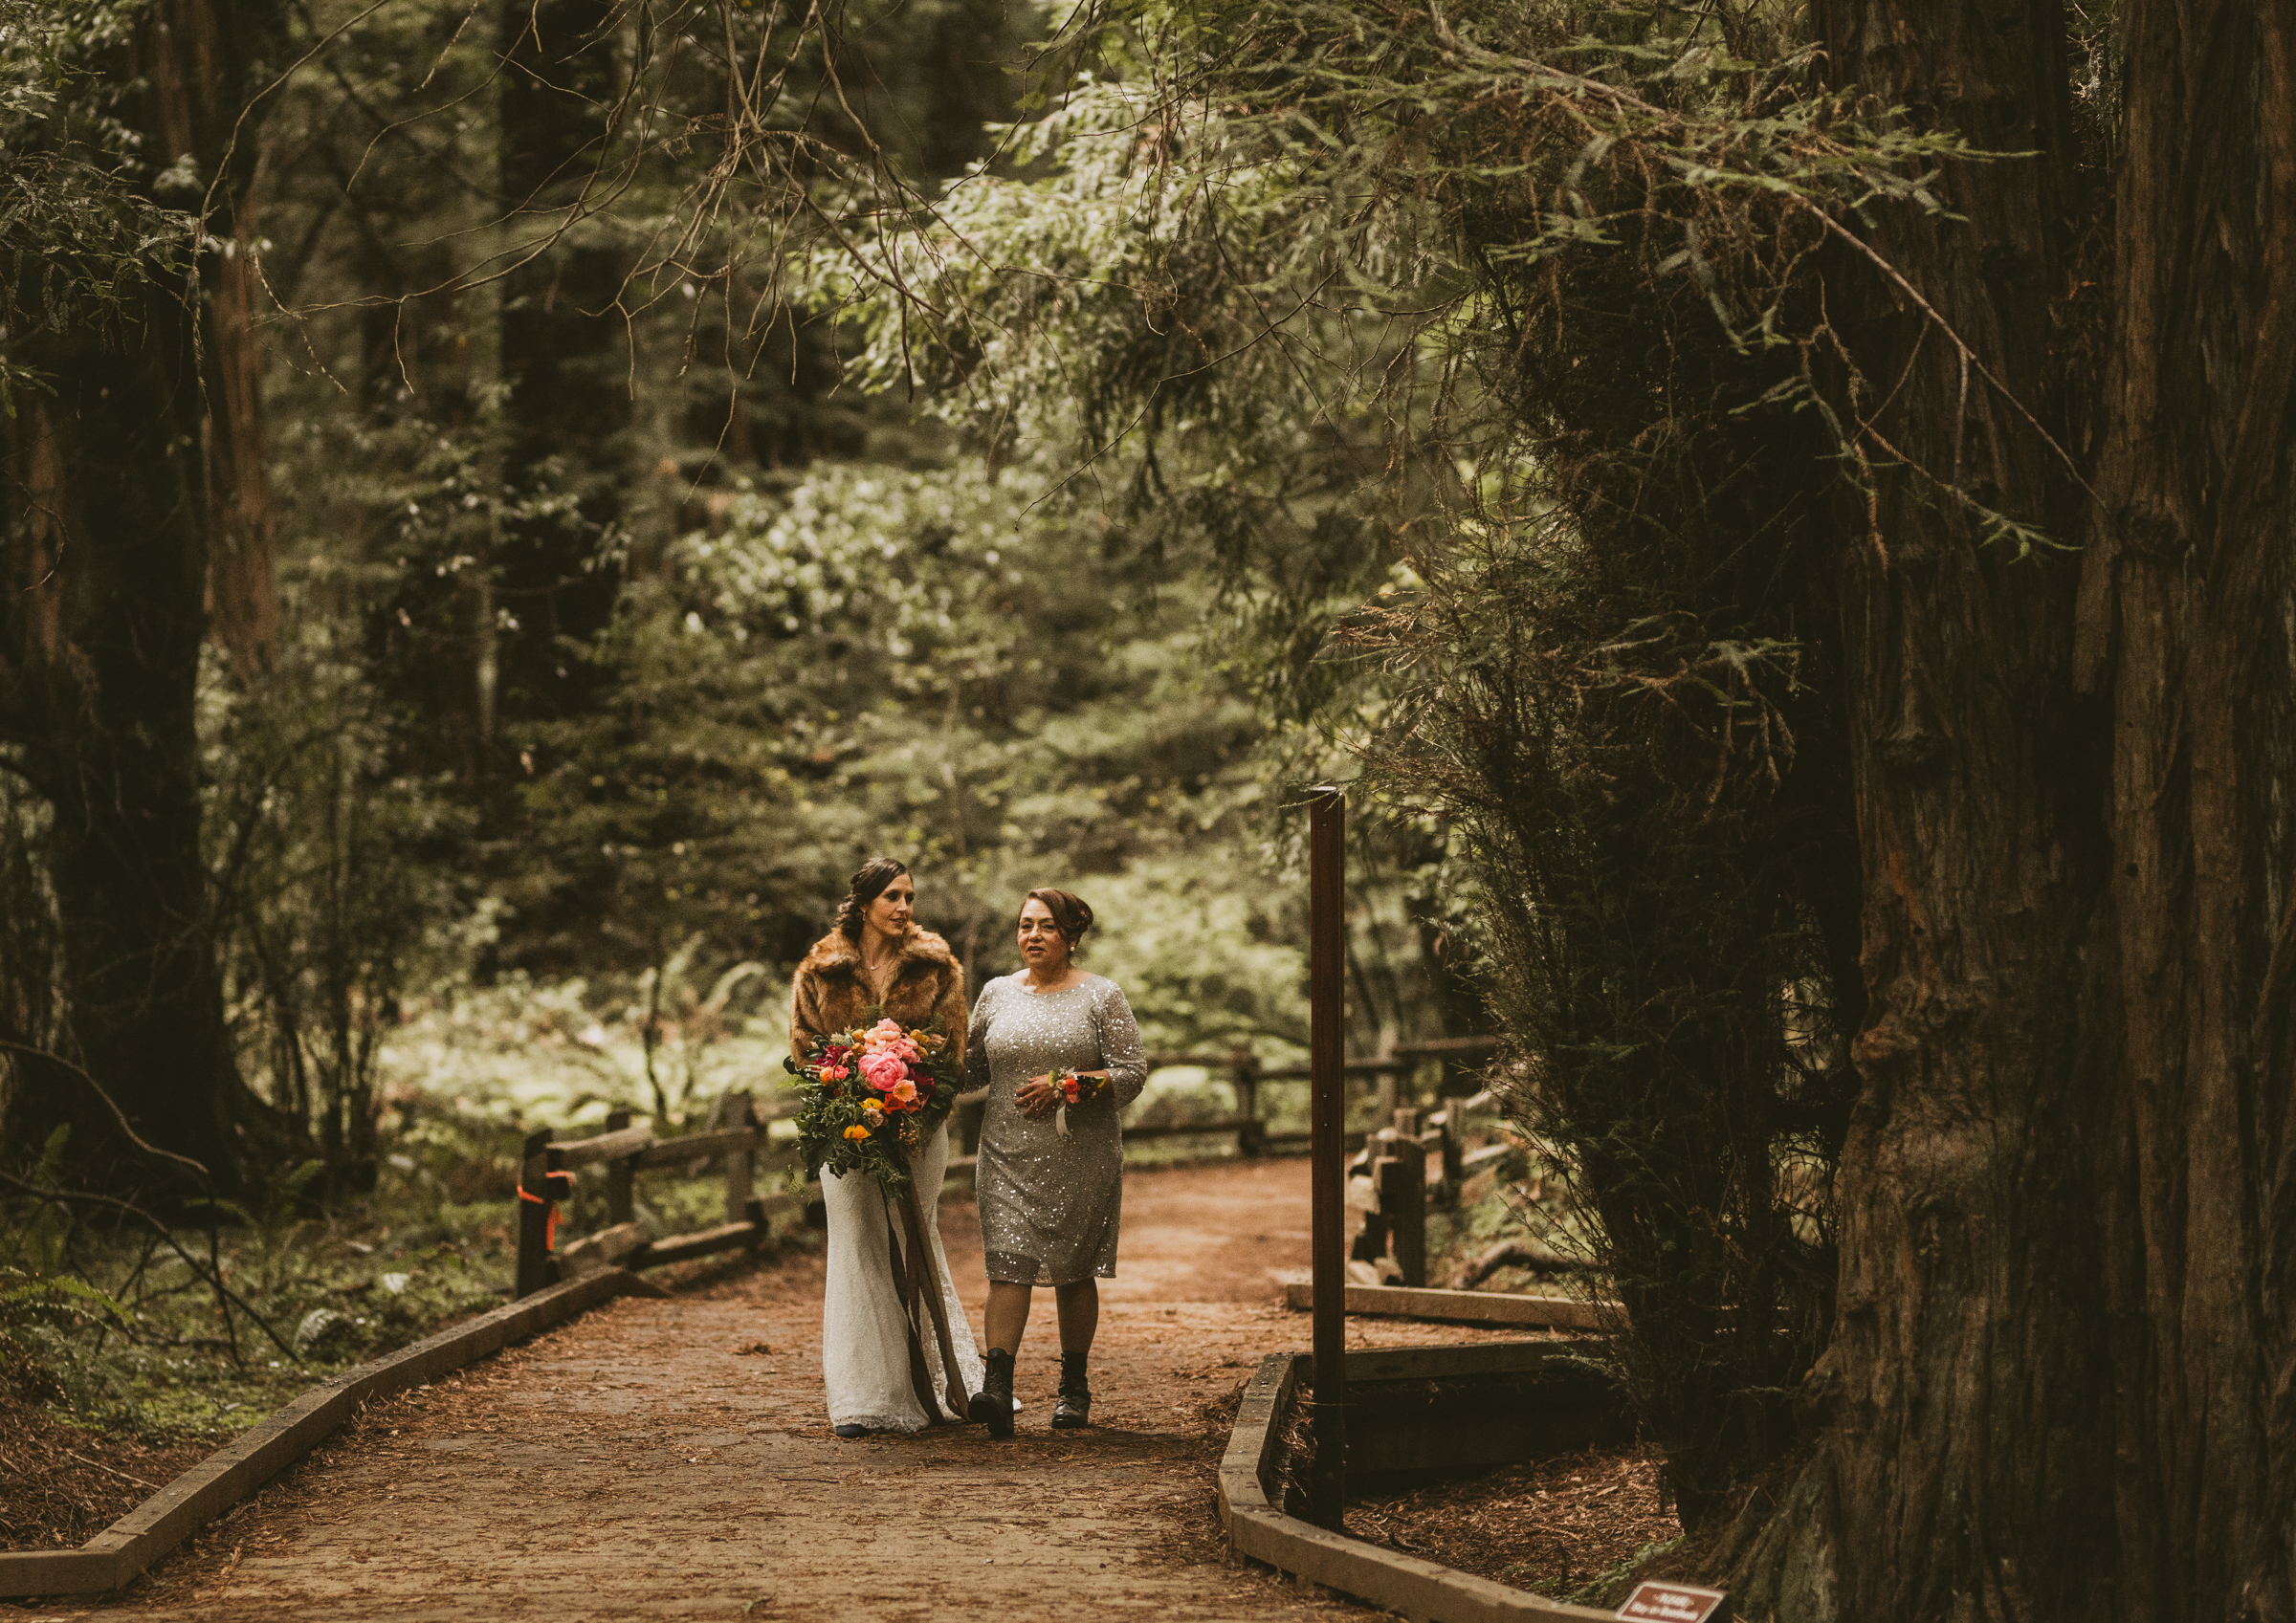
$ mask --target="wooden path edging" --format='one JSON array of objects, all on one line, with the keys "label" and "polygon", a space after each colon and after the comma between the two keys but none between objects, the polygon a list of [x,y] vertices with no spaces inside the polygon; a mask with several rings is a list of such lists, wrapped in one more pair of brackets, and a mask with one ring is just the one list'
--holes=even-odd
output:
[{"label": "wooden path edging", "polygon": [[[1598,1305],[1567,1297],[1392,1286],[1348,1284],[1345,1291],[1345,1311],[1351,1315],[1399,1317],[1452,1322],[1547,1327],[1562,1329],[1595,1329],[1603,1327],[1603,1308]],[[1313,1309],[1313,1288],[1311,1283],[1295,1281],[1286,1285],[1286,1305],[1296,1311]]]},{"label": "wooden path edging", "polygon": [[235,1440],[192,1467],[77,1550],[0,1551],[0,1598],[91,1593],[120,1589],[197,1530],[314,1448],[367,1401],[421,1385],[623,1294],[668,1295],[659,1287],[623,1269],[608,1267],[545,1289],[351,1371],[311,1390]]},{"label": "wooden path edging", "polygon": [[[1247,1385],[1219,1470],[1217,1505],[1231,1546],[1239,1554],[1403,1615],[1416,1623],[1589,1623],[1616,1618],[1613,1612],[1561,1602],[1336,1534],[1285,1512],[1268,1499],[1268,1482],[1284,1415],[1311,1360],[1306,1353],[1269,1354]],[[1376,1349],[1377,1370],[1356,1368],[1366,1353],[1349,1354],[1349,1377],[1389,1379],[1457,1374],[1459,1350],[1483,1354],[1477,1365],[1513,1349]]]}]

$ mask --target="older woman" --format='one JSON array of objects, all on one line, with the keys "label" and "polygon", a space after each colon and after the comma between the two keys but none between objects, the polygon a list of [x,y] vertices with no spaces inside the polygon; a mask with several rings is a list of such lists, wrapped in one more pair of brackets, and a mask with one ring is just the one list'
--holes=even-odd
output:
[{"label": "older woman", "polygon": [[[1062,1350],[1062,1376],[1051,1424],[1058,1429],[1089,1424],[1091,1398],[1086,1366],[1099,1313],[1096,1279],[1115,1273],[1120,1211],[1122,1152],[1117,1112],[1137,1096],[1146,1079],[1145,1055],[1128,1001],[1114,981],[1076,969],[1071,960],[1093,919],[1090,907],[1063,889],[1030,890],[1017,921],[1023,971],[984,984],[972,1017],[967,1065],[969,1085],[989,1087],[975,1176],[989,1287],[984,1387],[971,1408],[997,1437],[1011,1436],[1013,1369],[1036,1284],[1053,1287]],[[1106,1082],[1087,1098],[1066,1107],[1051,1084],[1055,1069]]]},{"label": "older woman", "polygon": [[[875,1179],[864,1172],[842,1176],[825,1170],[821,1175],[828,1226],[823,1358],[829,1418],[838,1437],[856,1437],[879,1430],[916,1431],[938,1415],[931,1393],[946,1387],[937,1336],[914,1337],[894,1270],[914,1268],[919,1260],[901,1256],[903,1232]],[[938,1023],[961,1052],[966,1034],[963,974],[945,939],[914,924],[915,886],[904,864],[878,856],[855,872],[832,931],[813,947],[794,976],[790,1028],[792,1049],[802,1062],[826,1036],[884,1017],[915,1028]],[[941,1292],[959,1371],[968,1393],[981,1386],[980,1362],[942,1252],[932,1195],[942,1184],[948,1153],[945,1123],[920,1151],[912,1168],[923,1207],[928,1271],[923,1287]]]}]

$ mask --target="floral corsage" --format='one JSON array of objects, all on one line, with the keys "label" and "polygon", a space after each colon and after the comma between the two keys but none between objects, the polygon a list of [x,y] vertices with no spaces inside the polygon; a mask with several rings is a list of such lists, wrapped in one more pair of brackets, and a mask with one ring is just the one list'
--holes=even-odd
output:
[{"label": "floral corsage", "polygon": [[1060,1103],[1056,1108],[1055,1122],[1059,1137],[1069,1137],[1068,1107],[1094,1098],[1109,1086],[1109,1079],[1105,1076],[1081,1075],[1069,1067],[1055,1066],[1049,1072],[1047,1080]]}]

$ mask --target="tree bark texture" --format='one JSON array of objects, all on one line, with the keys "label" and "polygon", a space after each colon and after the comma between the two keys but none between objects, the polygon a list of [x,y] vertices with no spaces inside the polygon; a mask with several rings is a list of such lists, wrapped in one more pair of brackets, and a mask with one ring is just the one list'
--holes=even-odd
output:
[{"label": "tree bark texture", "polygon": [[515,221],[533,236],[501,284],[500,356],[506,397],[505,478],[521,507],[505,528],[493,572],[494,600],[508,617],[497,654],[497,710],[506,724],[580,713],[597,684],[585,661],[563,640],[585,640],[609,623],[620,578],[600,556],[618,519],[624,440],[631,421],[627,327],[619,308],[627,257],[584,219],[619,183],[600,170],[619,91],[612,0],[541,0],[502,10],[499,172],[503,193],[520,212]]},{"label": "tree bark texture", "polygon": [[[21,340],[27,360],[54,380],[54,392],[20,414],[9,435],[9,600],[0,627],[0,720],[27,777],[54,810],[48,870],[63,939],[64,1002],[78,1066],[45,1064],[8,1099],[9,1142],[34,1151],[53,1125],[69,1121],[80,1173],[128,1189],[178,1194],[240,1188],[243,1107],[209,924],[194,705],[210,594],[243,669],[260,667],[274,632],[269,491],[264,477],[252,327],[252,270],[244,255],[201,252],[195,279],[159,256],[123,284],[122,306]],[[264,0],[158,0],[119,66],[136,91],[125,102],[159,165],[188,155],[205,191],[210,238],[226,238],[255,160],[249,96],[271,80],[283,12]],[[98,1094],[99,1086],[144,1142],[203,1165],[207,1177],[138,1149]]]},{"label": "tree bark texture", "polygon": [[[1823,0],[1814,11],[1833,81],[2014,159],[1949,165],[1950,219],[1878,210],[1858,233],[1905,277],[1901,286],[1847,250],[1828,272],[1831,308],[1860,379],[1839,390],[1866,436],[1872,503],[1847,515],[1842,625],[1862,844],[1867,1022],[1854,1048],[1863,1087],[1842,1164],[1843,1269],[1836,1338],[1807,1388],[1821,1443],[1741,1590],[1746,1614],[1846,1621],[2296,1618],[2288,1534],[2296,1517],[2296,1304],[2288,1289],[2296,1225],[2289,1000],[2295,986],[2296,599],[2289,577],[2285,469],[2296,351],[2296,5],[2134,0],[2119,9],[2128,85],[2107,181],[2071,122],[2064,16],[2054,0]],[[2080,549],[2018,552],[1942,482]]]},{"label": "tree bark texture", "polygon": [[2130,77],[2118,191],[2113,324],[2096,504],[2083,573],[2076,677],[2109,718],[2112,881],[2097,945],[2100,1034],[2115,1045],[2109,1155],[2101,1184],[2111,1355],[2114,1497],[2125,1617],[2284,1619],[2296,1615],[2289,1532],[2296,1524],[2296,1063],[2289,1026],[2296,960],[2290,791],[2296,787],[2296,594],[2291,593],[2287,465],[2296,357],[2296,7],[2280,0],[2136,0],[2123,15]]},{"label": "tree bark texture", "polygon": [[208,233],[226,246],[202,265],[203,329],[200,335],[204,498],[211,516],[207,591],[210,628],[239,675],[268,668],[279,627],[275,580],[276,508],[268,482],[260,399],[260,360],[254,328],[260,287],[255,264],[256,121],[239,119],[248,98],[266,87],[258,68],[276,25],[270,6],[221,0],[158,0],[136,37],[133,69],[145,87],[142,121],[150,149],[166,160],[191,155],[202,185],[220,180],[202,203]]},{"label": "tree bark texture", "polygon": [[[192,322],[175,289],[149,288],[141,301],[142,342],[131,348],[90,339],[56,356],[57,395],[24,414],[15,448],[23,498],[11,540],[26,591],[11,607],[11,728],[35,787],[54,808],[48,871],[61,926],[69,1024],[78,1063],[147,1143],[202,1163],[219,1189],[237,1186],[238,1163],[231,1115],[237,1089],[208,917],[193,706],[202,641],[209,536]],[[73,1125],[72,1160],[83,1173],[133,1189],[201,1190],[133,1149],[92,1086],[54,1065],[10,1100],[9,1140],[33,1151],[58,1122]]]}]

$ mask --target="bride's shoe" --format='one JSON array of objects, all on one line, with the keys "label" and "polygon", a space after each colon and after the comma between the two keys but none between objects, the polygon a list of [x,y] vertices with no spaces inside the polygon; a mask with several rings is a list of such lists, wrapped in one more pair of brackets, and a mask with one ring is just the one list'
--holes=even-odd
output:
[{"label": "bride's shoe", "polygon": [[971,1397],[968,1407],[968,1417],[985,1422],[992,1438],[1010,1438],[1014,1434],[1012,1389],[1014,1372],[1014,1355],[1010,1352],[992,1349],[985,1353],[983,1389]]},{"label": "bride's shoe", "polygon": [[1062,1357],[1062,1376],[1051,1425],[1055,1429],[1070,1429],[1088,1426],[1092,1397],[1086,1372],[1088,1354],[1063,1352]]}]

